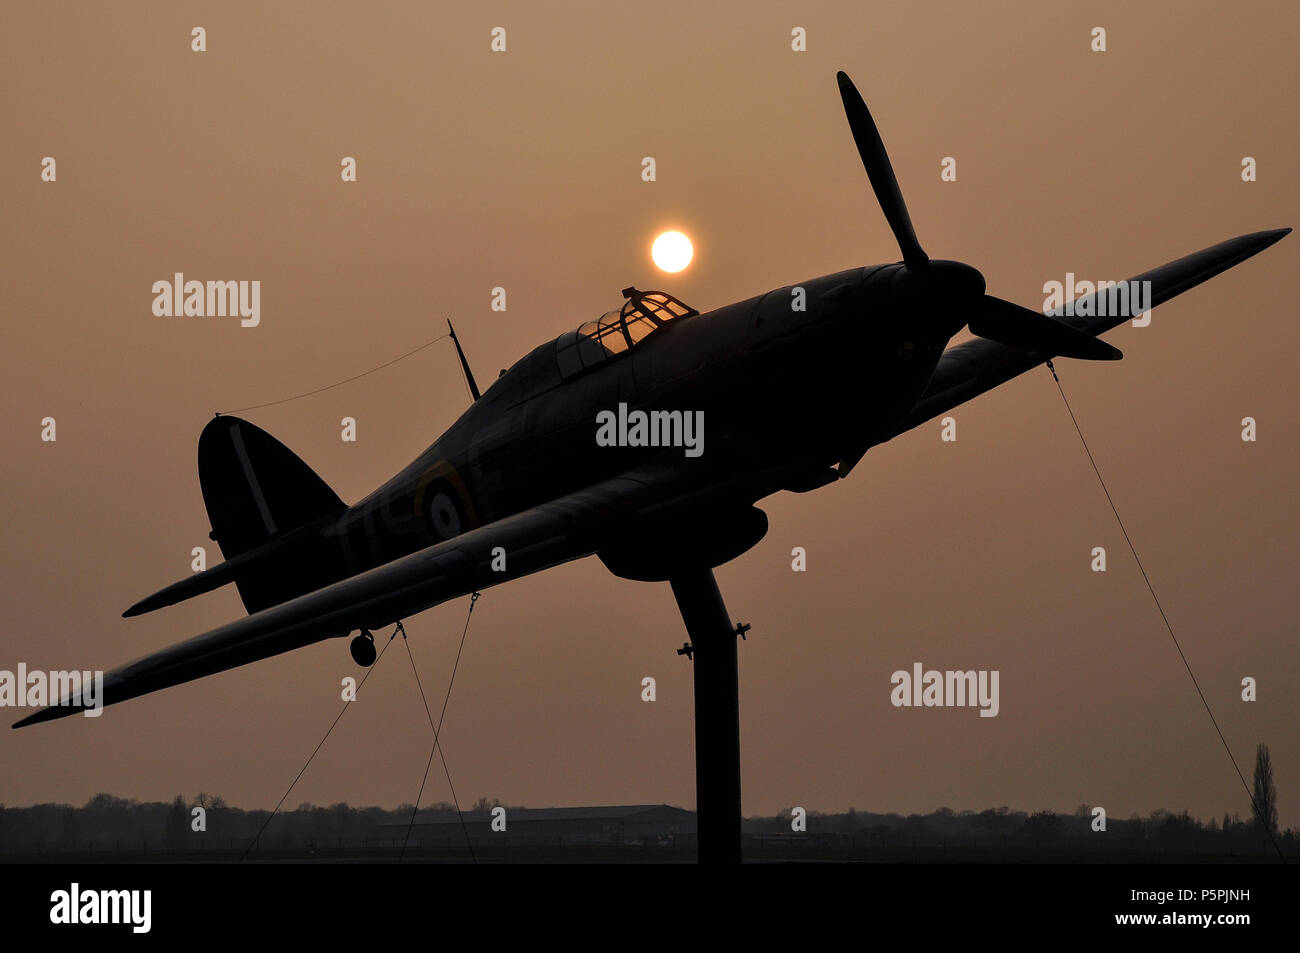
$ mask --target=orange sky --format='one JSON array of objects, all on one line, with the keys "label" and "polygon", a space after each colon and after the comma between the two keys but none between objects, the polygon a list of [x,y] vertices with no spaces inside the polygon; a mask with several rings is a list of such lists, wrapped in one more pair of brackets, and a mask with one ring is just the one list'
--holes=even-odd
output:
[{"label": "orange sky", "polygon": [[[118,617],[131,602],[182,576],[208,531],[195,470],[196,437],[212,412],[276,399],[355,374],[432,339],[452,316],[481,382],[541,342],[617,306],[623,286],[661,287],[703,310],[823,273],[899,257],[850,140],[833,77],[847,69],[874,112],[926,251],[979,267],[992,293],[1037,308],[1045,280],[1122,278],[1237,234],[1297,223],[1296,20],[1292,3],[903,4],[883,11],[862,3],[458,4],[72,4],[10,3],[0,43],[5,294],[0,668],[109,668],[238,616],[233,588],[135,620]],[[1165,807],[1206,817],[1250,808],[1121,538],[1049,375],[1040,369],[958,410],[959,441],[941,444],[937,422],[871,451],[848,480],[814,493],[770,498],[768,538],[717,574],[733,617],[754,624],[740,651],[745,810],[895,810],[1105,807],[1113,817]],[[1257,741],[1272,748],[1283,826],[1300,824],[1294,377],[1298,239],[1293,237],[1156,311],[1151,326],[1107,335],[1127,356],[1120,364],[1059,361],[1063,383],[1180,640],[1248,777]],[[690,665],[673,653],[685,637],[667,585],[619,581],[593,558],[487,591],[477,607],[445,724],[446,755],[461,800],[489,795],[513,804],[694,803]],[[83,717],[0,734],[0,803],[82,802],[98,791],[148,800],[207,789],[245,807],[272,807],[334,716],[350,661],[339,639]],[[352,503],[414,457],[462,412],[467,396],[450,348],[439,345],[359,383],[247,415],[297,452]],[[288,802],[396,804],[416,797],[430,735],[407,661],[386,658]],[[913,664],[1001,671],[1000,714],[892,708],[889,675]],[[262,325],[154,317],[150,285],[178,270],[196,278],[261,280]],[[441,700],[467,606],[464,599],[406,620],[427,692]],[[685,273],[664,277],[648,261],[651,238],[669,225],[691,234],[698,257]],[[357,157],[358,182],[340,183],[339,159]],[[1110,552],[1107,574],[1088,571],[1094,545]],[[941,157],[958,158],[958,182],[939,181]],[[343,415],[358,419],[358,443],[338,439]],[[790,572],[791,547],[808,549],[808,573]],[[490,29],[507,27],[507,53],[489,52]],[[1240,418],[1258,419],[1258,443],[1240,441]],[[1095,25],[1108,28],[1108,52],[1088,50]],[[791,27],[807,28],[808,52],[789,50]],[[1246,675],[1259,678],[1258,702],[1238,699]],[[1240,182],[1244,155],[1258,159],[1259,181]],[[194,25],[207,28],[207,53],[189,51]],[[57,443],[40,442],[43,416],[57,418]],[[508,311],[489,310],[492,287],[508,289]],[[644,675],[658,679],[658,701],[639,700]],[[45,155],[57,158],[57,183],[39,181]],[[657,158],[658,182],[640,181],[645,155]],[[435,770],[424,800],[449,797]]]}]

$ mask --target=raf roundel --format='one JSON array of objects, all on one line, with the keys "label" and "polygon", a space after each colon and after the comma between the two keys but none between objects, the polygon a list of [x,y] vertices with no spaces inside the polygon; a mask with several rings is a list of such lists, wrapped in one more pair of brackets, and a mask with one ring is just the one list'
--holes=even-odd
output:
[{"label": "raf roundel", "polygon": [[430,524],[437,535],[444,540],[450,539],[460,534],[463,530],[463,521],[458,507],[454,499],[444,490],[440,489],[429,496],[428,515]]}]

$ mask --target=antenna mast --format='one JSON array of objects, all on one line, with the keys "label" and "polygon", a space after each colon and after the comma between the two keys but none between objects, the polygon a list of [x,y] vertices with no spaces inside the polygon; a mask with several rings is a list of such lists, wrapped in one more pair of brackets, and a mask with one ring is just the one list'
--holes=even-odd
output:
[{"label": "antenna mast", "polygon": [[455,345],[466,380],[474,401],[477,401],[481,396],[463,350],[449,318],[447,321],[449,328],[451,338]]}]

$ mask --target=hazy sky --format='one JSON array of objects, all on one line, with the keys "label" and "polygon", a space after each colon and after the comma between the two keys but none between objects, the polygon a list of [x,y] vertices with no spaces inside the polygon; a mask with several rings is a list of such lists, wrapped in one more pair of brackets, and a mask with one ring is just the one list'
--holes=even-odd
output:
[{"label": "hazy sky", "polygon": [[[273,400],[353,375],[430,340],[452,316],[481,382],[538,344],[619,304],[623,286],[662,287],[702,310],[835,270],[899,258],[846,129],[834,71],[849,71],[876,116],[925,250],[981,268],[991,293],[1040,308],[1045,280],[1121,279],[1237,234],[1299,223],[1294,3],[796,3],[514,4],[58,4],[10,3],[0,41],[4,276],[0,668],[110,668],[241,615],[233,587],[138,619],[119,618],[131,602],[189,573],[190,547],[211,543],[194,464],[197,434],[213,412]],[[750,814],[802,805],[810,810],[1057,809],[1099,804],[1118,817],[1165,807],[1207,817],[1250,807],[1126,548],[1050,377],[1042,368],[957,410],[958,441],[941,443],[937,421],[871,451],[848,479],[812,494],[771,497],[768,538],[717,574],[733,618],[754,624],[740,651],[744,808]],[[1122,363],[1059,362],[1063,383],[1177,634],[1249,779],[1257,742],[1271,746],[1283,826],[1300,824],[1295,381],[1299,238],[1295,236],[1107,337],[1126,352]],[[485,592],[476,610],[443,730],[447,758],[461,803],[485,794],[515,804],[694,803],[691,667],[674,652],[686,637],[667,585],[619,581],[591,558]],[[207,790],[245,807],[272,807],[339,709],[339,679],[355,671],[344,640],[332,641],[82,717],[10,732],[19,709],[0,717],[0,803],[83,802],[97,791],[150,800]],[[452,350],[443,343],[359,383],[247,415],[301,455],[349,503],[362,498],[434,440],[468,401]],[[395,646],[288,801],[393,805],[415,798],[431,738],[407,659]],[[1001,713],[891,707],[890,674],[920,661],[929,669],[998,669]],[[261,281],[261,324],[153,316],[151,285],[179,271],[193,278]],[[466,612],[466,598],[406,620],[427,692],[441,701]],[[677,277],[658,274],[647,256],[652,237],[671,224],[695,239],[697,262]],[[1107,547],[1109,571],[1089,571],[1091,547]],[[340,182],[341,157],[357,158],[358,182]],[[957,158],[958,181],[940,182],[941,157]],[[342,416],[357,418],[357,443],[340,441]],[[1239,700],[1244,676],[1258,678],[1258,702]],[[1241,182],[1242,156],[1257,158],[1258,182]],[[1107,53],[1089,50],[1092,27],[1107,28]],[[641,182],[641,157],[656,157],[658,181]],[[791,572],[792,547],[807,548],[808,572]],[[1258,420],[1258,442],[1239,439],[1244,415]],[[507,288],[508,311],[490,311],[492,287]],[[490,52],[492,27],[506,27],[507,52]],[[207,29],[207,52],[191,52],[191,27]],[[450,796],[435,770],[424,802]],[[807,53],[789,49],[793,27],[807,28]],[[658,701],[640,701],[645,675],[658,679]],[[43,156],[57,159],[57,182],[40,181]],[[44,416],[57,418],[57,442],[40,441]]]}]

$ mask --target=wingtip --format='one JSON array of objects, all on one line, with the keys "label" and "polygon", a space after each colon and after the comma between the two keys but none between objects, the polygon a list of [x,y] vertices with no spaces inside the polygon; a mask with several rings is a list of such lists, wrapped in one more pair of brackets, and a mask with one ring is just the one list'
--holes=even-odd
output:
[{"label": "wingtip", "polygon": [[58,704],[47,706],[16,722],[11,725],[11,730],[59,719],[84,712],[86,708],[79,705]]},{"label": "wingtip", "polygon": [[1122,360],[1124,356],[1120,349],[1098,338],[1094,338],[1101,346],[1085,354],[1081,352],[1073,355],[1061,355],[1078,357],[1087,360],[1108,362]]},{"label": "wingtip", "polygon": [[1267,229],[1238,236],[1232,239],[1228,239],[1215,248],[1234,249],[1239,255],[1244,254],[1231,264],[1238,264],[1272,246],[1291,233],[1292,227],[1283,227],[1274,229]]},{"label": "wingtip", "polygon": [[1257,240],[1261,250],[1274,244],[1291,233],[1292,227],[1281,227],[1281,228],[1265,230],[1257,232],[1245,237]]},{"label": "wingtip", "polygon": [[1109,342],[1105,341],[1099,337],[1093,338],[1107,349],[1100,359],[1107,361],[1118,361],[1124,359],[1124,354],[1122,350]]},{"label": "wingtip", "polygon": [[122,616],[124,618],[136,617],[147,613],[161,607],[163,601],[159,599],[159,593],[155,593],[136,602],[123,611]]}]

